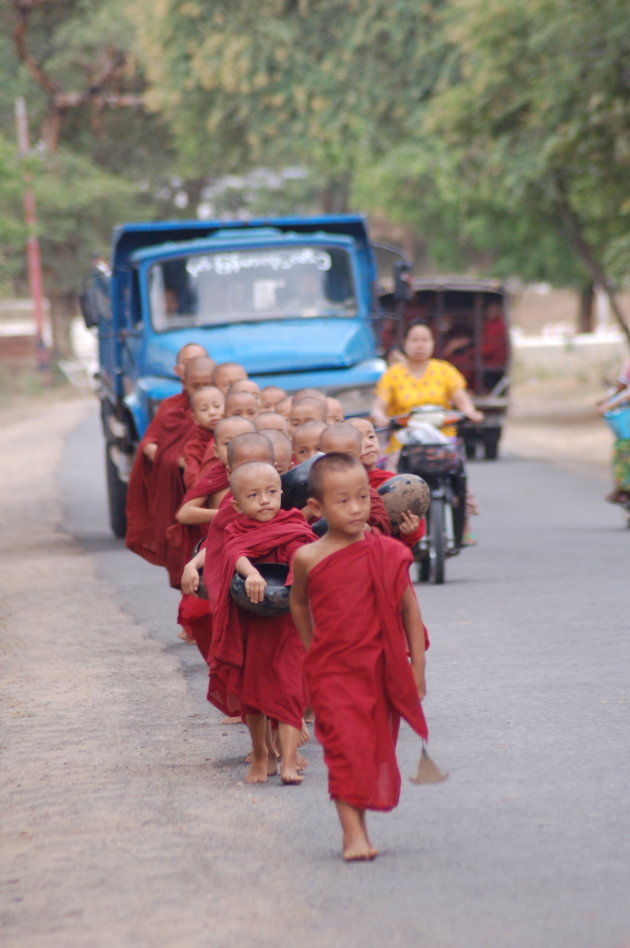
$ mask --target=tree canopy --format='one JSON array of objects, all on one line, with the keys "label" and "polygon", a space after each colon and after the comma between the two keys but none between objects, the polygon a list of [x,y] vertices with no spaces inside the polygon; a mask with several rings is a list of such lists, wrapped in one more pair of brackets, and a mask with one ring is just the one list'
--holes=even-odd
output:
[{"label": "tree canopy", "polygon": [[[483,271],[557,283],[595,281],[610,290],[627,274],[630,243],[630,6],[619,0],[459,0],[246,0],[242,2],[179,0],[10,0],[0,12],[0,79],[7,94],[0,106],[0,193],[17,209],[20,168],[13,152],[12,98],[27,96],[33,140],[40,145],[32,168],[38,193],[49,288],[66,293],[80,285],[76,254],[107,245],[111,226],[122,217],[194,215],[212,192],[214,209],[224,212],[290,210],[291,203],[342,211],[352,204],[411,230],[426,266]],[[24,237],[18,210],[0,225],[5,274],[16,268],[9,248]],[[275,186],[250,188],[246,174],[262,168],[278,173]],[[238,175],[238,183],[219,193],[224,175]],[[282,175],[293,166],[304,170],[300,176]]]}]

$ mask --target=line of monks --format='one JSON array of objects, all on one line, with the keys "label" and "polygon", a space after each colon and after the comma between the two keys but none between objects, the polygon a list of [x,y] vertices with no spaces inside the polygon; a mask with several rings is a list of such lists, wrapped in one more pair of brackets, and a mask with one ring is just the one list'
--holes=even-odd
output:
[{"label": "line of monks", "polygon": [[[282,784],[300,785],[307,762],[300,750],[309,737],[305,720],[313,713],[329,772],[329,792],[336,805],[343,832],[343,856],[349,861],[371,859],[376,855],[365,826],[365,809],[389,810],[399,802],[400,780],[394,749],[401,715],[424,740],[428,736],[420,702],[424,694],[424,654],[429,642],[409,576],[410,549],[424,533],[424,520],[406,511],[394,536],[377,487],[392,474],[379,468],[380,446],[372,423],[364,418],[344,419],[341,403],[312,388],[290,395],[274,385],[261,389],[236,362],[216,365],[201,346],[189,343],[179,351],[174,371],[182,381],[182,392],[163,401],[139,444],[127,491],[127,547],[153,564],[166,568],[171,586],[180,590],[178,617],[181,639],[196,644],[209,668],[208,700],[231,720],[246,722],[251,740],[246,783],[264,783],[279,770]],[[235,573],[243,578],[246,597],[253,606],[264,601],[266,582],[258,567],[262,563],[287,564],[292,611],[271,616],[239,607],[229,592]],[[319,454],[310,471],[308,501],[301,508],[281,509],[281,474]],[[310,526],[324,516],[328,531],[319,539]]]}]

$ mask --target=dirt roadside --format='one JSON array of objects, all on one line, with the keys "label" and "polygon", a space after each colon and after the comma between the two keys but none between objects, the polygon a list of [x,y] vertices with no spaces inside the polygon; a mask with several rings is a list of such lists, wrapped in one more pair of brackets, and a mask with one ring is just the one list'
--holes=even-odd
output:
[{"label": "dirt roadside", "polygon": [[[213,762],[227,751],[220,724],[202,727],[190,708],[178,658],[146,635],[115,603],[107,586],[97,578],[89,556],[60,529],[61,503],[56,474],[64,438],[94,405],[90,397],[22,407],[16,420],[0,430],[1,609],[0,622],[1,763],[0,768],[0,928],[3,946],[45,946],[202,944],[213,912],[210,900],[196,913],[181,913],[199,882],[190,876],[190,864],[209,865],[206,884],[228,908],[241,891],[230,877],[213,878],[212,865],[221,865],[220,854],[261,834],[261,827],[233,793],[221,792],[228,778]],[[216,944],[240,944],[231,929],[238,916],[238,905],[212,924]],[[249,906],[252,916],[271,922],[276,906],[254,895]],[[212,800],[212,843],[207,842],[208,794]],[[240,882],[254,890],[254,880],[246,875]]]}]

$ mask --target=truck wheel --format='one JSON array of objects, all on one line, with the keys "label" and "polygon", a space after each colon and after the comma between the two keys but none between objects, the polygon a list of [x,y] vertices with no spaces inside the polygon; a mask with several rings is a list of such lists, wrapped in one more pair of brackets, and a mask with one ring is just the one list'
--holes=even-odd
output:
[{"label": "truck wheel", "polygon": [[126,503],[127,485],[119,478],[117,466],[111,460],[108,444],[105,449],[106,476],[109,510],[110,527],[115,537],[124,539],[126,531],[126,516],[125,511]]},{"label": "truck wheel", "polygon": [[498,457],[499,442],[500,436],[500,431],[484,439],[484,455],[486,460],[496,460]]},{"label": "truck wheel", "polygon": [[443,584],[445,577],[445,563],[446,551],[444,513],[444,502],[442,498],[435,498],[431,501],[429,517],[430,551],[430,579],[433,584]]}]

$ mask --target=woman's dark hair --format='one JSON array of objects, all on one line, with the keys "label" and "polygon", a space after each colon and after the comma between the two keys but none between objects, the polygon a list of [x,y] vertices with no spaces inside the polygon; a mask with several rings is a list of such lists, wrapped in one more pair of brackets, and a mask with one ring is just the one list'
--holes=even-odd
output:
[{"label": "woman's dark hair", "polygon": [[428,329],[433,337],[433,332],[432,328],[429,323],[424,320],[419,319],[411,322],[405,329],[403,338],[403,342],[406,341],[409,334],[414,328],[419,327],[423,327]]}]

